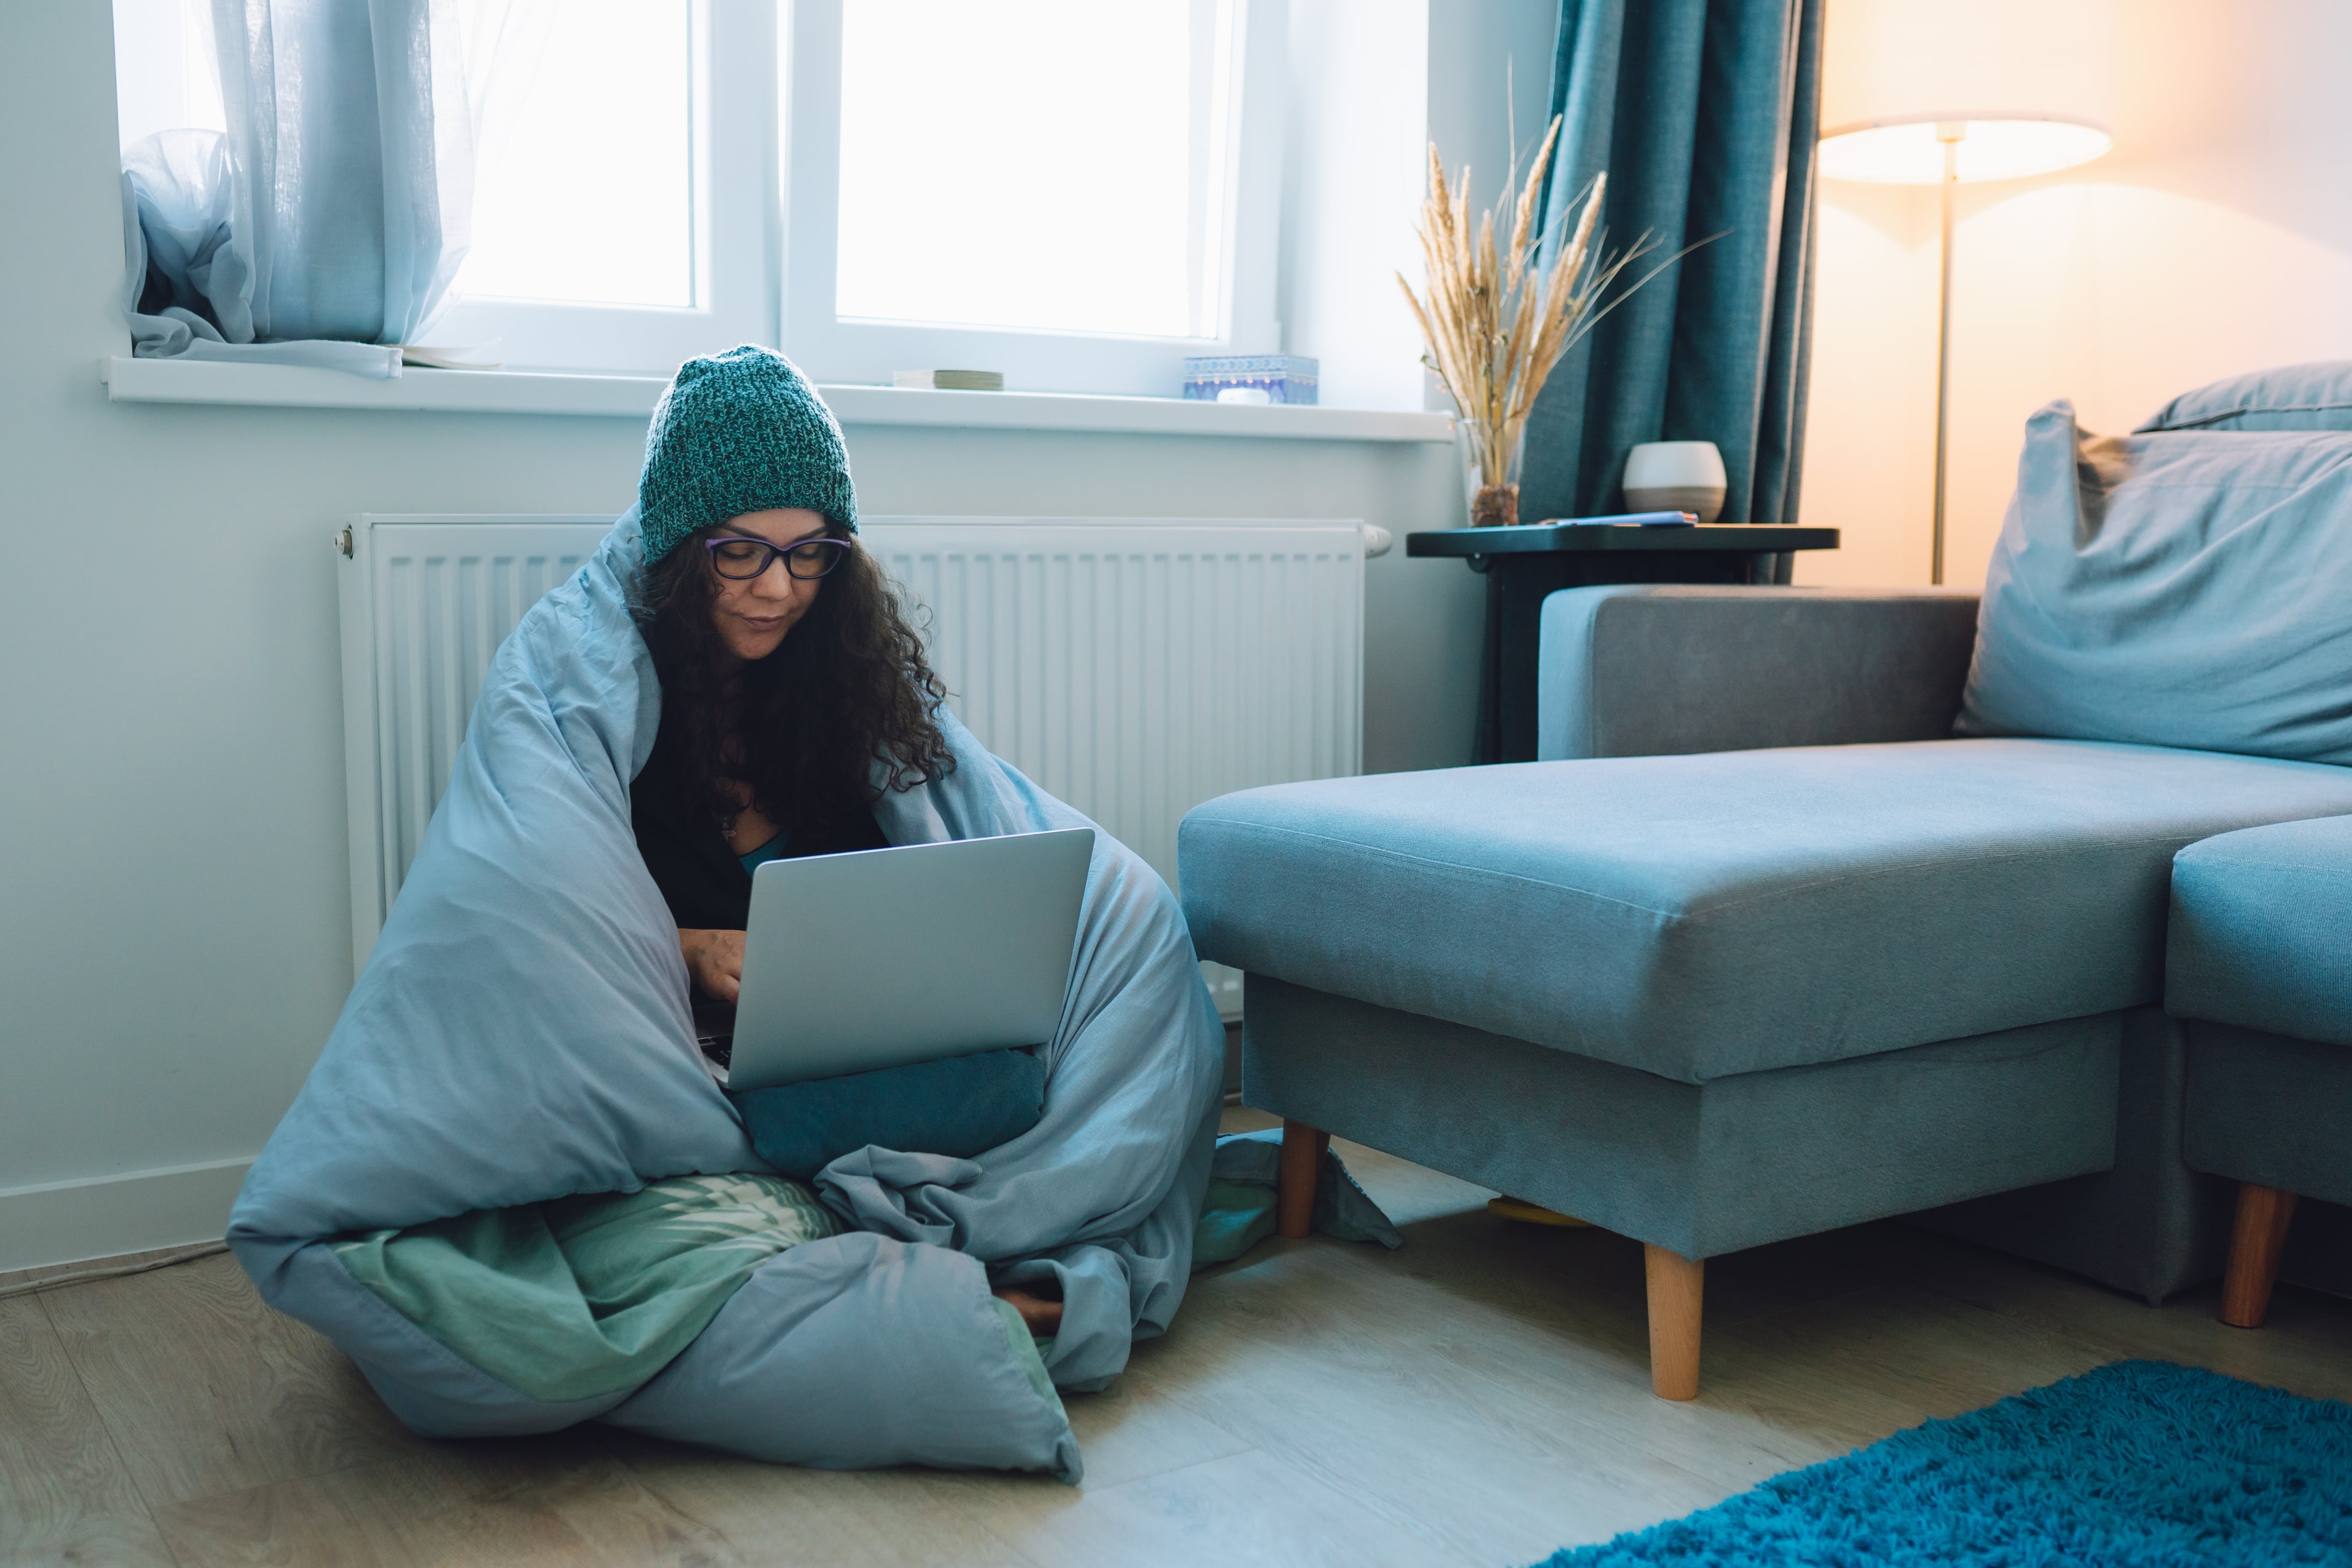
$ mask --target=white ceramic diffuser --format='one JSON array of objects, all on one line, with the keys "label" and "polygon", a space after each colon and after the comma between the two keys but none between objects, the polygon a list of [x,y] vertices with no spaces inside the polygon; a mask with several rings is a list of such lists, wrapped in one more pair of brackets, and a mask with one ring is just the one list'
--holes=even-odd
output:
[{"label": "white ceramic diffuser", "polygon": [[1712,523],[1721,510],[1727,489],[1727,475],[1720,453],[1714,443],[1703,440],[1647,443],[1633,447],[1628,456],[1623,480],[1624,500],[1629,511],[1677,510],[1696,514],[1701,524]]}]

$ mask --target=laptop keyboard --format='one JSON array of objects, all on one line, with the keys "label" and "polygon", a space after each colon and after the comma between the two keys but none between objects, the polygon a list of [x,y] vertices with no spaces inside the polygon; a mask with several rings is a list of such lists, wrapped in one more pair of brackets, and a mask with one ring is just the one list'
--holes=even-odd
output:
[{"label": "laptop keyboard", "polygon": [[692,1006],[698,1047],[707,1058],[720,1068],[730,1067],[735,1014],[734,1005],[702,995],[698,991],[692,997]]}]

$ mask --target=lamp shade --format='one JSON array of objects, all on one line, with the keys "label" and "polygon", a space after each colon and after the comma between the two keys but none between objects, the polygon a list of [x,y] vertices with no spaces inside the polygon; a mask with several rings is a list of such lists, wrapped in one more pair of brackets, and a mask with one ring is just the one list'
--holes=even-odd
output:
[{"label": "lamp shade", "polygon": [[2111,146],[2113,0],[1828,0],[1820,170],[1828,178],[1879,183],[1936,184],[1945,176],[1945,142],[1957,140],[1957,173],[1962,181],[2014,178],[2053,172],[2099,157]]}]

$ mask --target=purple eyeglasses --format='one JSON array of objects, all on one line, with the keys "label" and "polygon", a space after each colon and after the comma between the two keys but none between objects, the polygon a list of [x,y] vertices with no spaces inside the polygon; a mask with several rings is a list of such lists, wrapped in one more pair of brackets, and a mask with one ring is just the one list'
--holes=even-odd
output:
[{"label": "purple eyeglasses", "polygon": [[719,536],[703,542],[715,572],[730,580],[747,581],[760,577],[778,557],[782,557],[789,576],[807,581],[823,577],[839,564],[852,547],[848,541],[821,535],[806,538],[781,547],[763,540],[740,536]]}]

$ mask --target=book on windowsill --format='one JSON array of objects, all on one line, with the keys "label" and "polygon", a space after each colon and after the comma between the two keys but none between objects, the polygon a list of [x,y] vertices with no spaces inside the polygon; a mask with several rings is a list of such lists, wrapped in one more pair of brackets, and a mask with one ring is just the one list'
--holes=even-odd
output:
[{"label": "book on windowsill", "polygon": [[1005,387],[1003,373],[992,371],[940,369],[937,370],[901,370],[894,373],[893,386],[902,388],[1002,392]]}]

